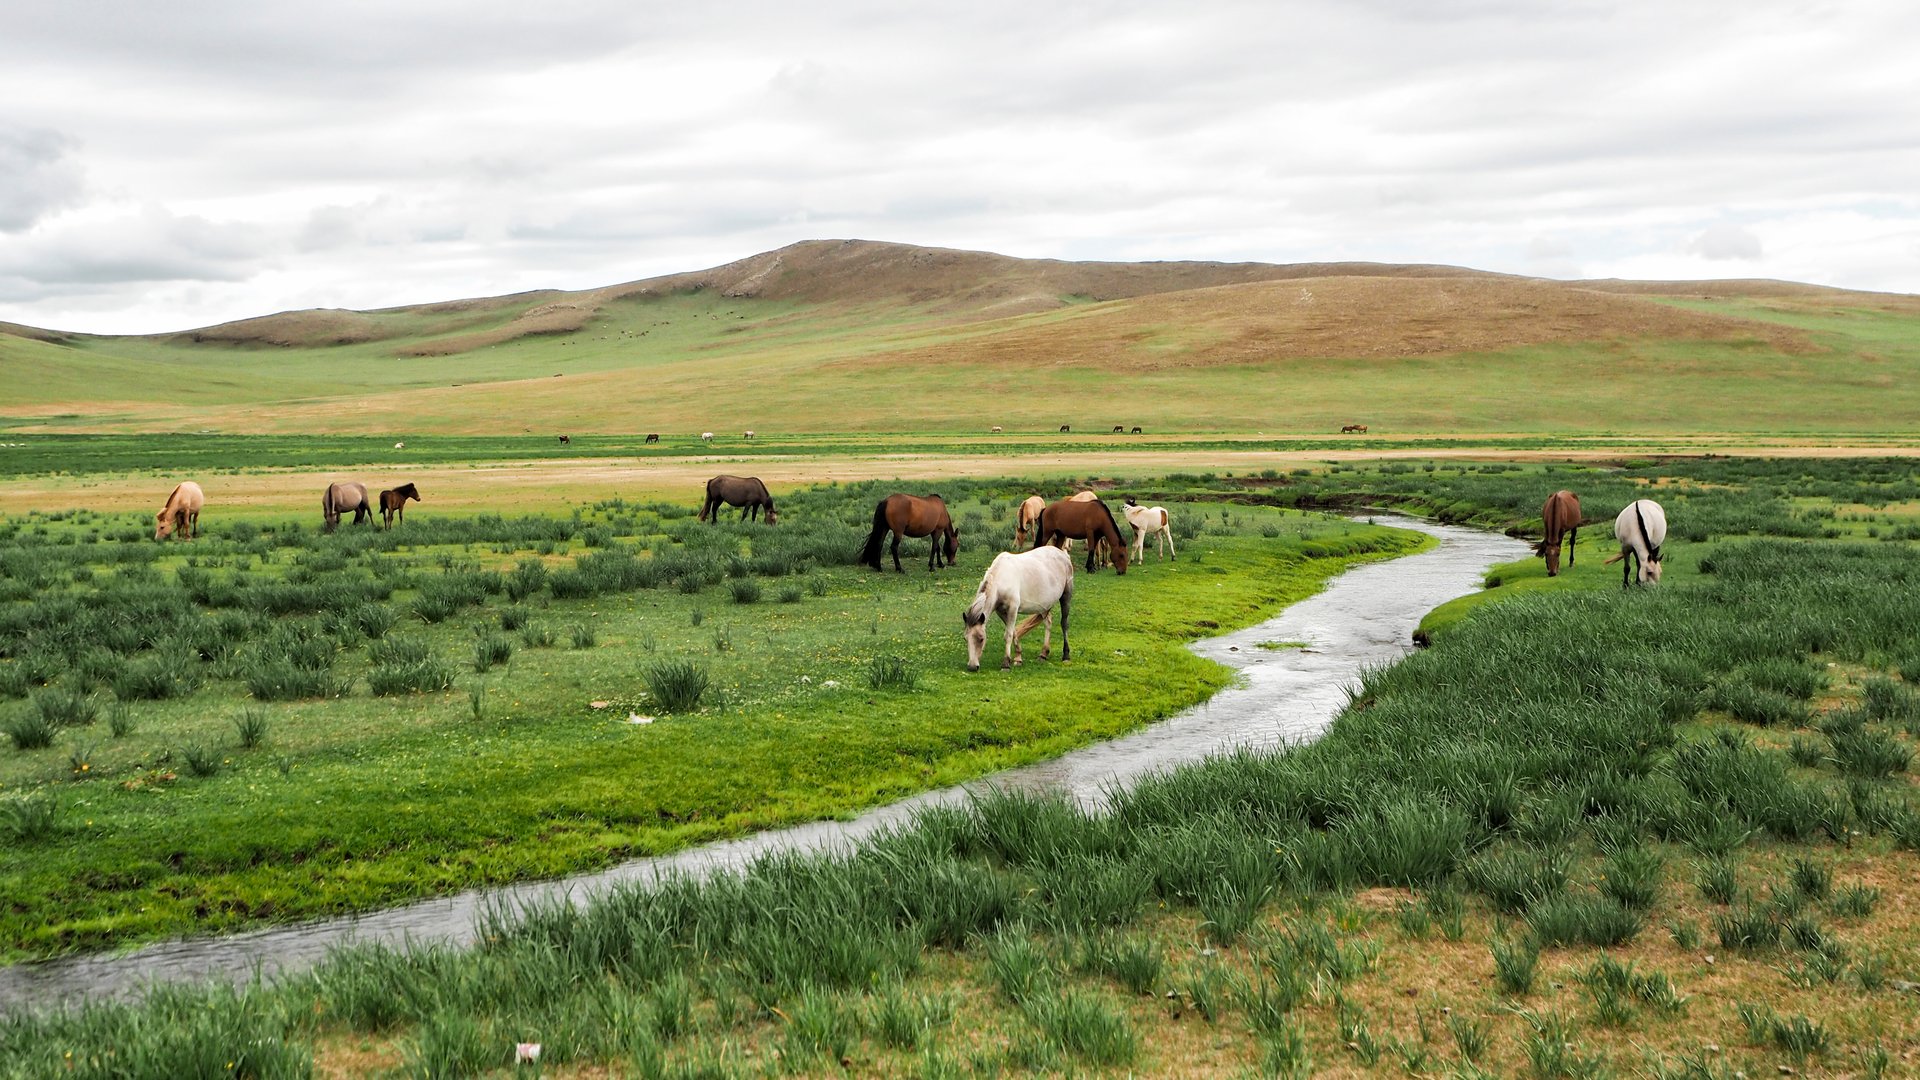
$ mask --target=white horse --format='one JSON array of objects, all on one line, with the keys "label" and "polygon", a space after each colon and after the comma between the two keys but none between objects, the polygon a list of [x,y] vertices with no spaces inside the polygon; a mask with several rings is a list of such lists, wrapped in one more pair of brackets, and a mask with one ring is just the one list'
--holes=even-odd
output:
[{"label": "white horse", "polygon": [[702,433],[700,437],[704,442],[711,443],[714,438],[714,433],[710,431]]},{"label": "white horse", "polygon": [[1015,543],[1016,548],[1025,548],[1033,526],[1038,520],[1040,513],[1046,506],[1046,501],[1042,496],[1034,495],[1024,500],[1018,509]]},{"label": "white horse", "polygon": [[[1021,662],[1019,640],[1037,626],[1044,626],[1042,660],[1050,654],[1052,608],[1058,604],[1063,641],[1061,661],[1069,661],[1068,621],[1073,582],[1073,559],[1060,548],[1044,545],[1028,551],[998,554],[984,575],[978,593],[962,617],[968,652],[967,671],[978,671],[986,642],[988,613],[998,614],[1004,622],[1006,647],[1003,670]],[[1015,627],[1015,619],[1022,614],[1030,616]]]},{"label": "white horse", "polygon": [[1152,534],[1158,537],[1158,552],[1161,558],[1167,558],[1170,552],[1177,561],[1177,555],[1170,532],[1169,515],[1163,507],[1140,507],[1134,499],[1130,497],[1125,502],[1123,512],[1128,524],[1134,529],[1134,562],[1142,561],[1144,557],[1144,541],[1147,535]]},{"label": "white horse", "polygon": [[171,492],[164,506],[155,516],[156,525],[155,540],[166,539],[177,531],[185,539],[192,539],[195,534],[199,514],[204,506],[204,494],[199,485],[191,481],[183,481]]},{"label": "white horse", "polygon": [[1623,588],[1630,586],[1636,567],[1638,583],[1653,584],[1659,581],[1662,569],[1661,547],[1667,534],[1667,522],[1662,507],[1651,499],[1639,499],[1623,509],[1616,518],[1614,532],[1621,545],[1621,553],[1605,561],[1609,564],[1625,559],[1629,561],[1623,567]]}]

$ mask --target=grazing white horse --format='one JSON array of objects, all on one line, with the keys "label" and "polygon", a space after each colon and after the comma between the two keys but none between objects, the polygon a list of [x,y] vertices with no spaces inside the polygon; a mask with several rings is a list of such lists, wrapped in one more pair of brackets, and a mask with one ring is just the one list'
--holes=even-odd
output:
[{"label": "grazing white horse", "polygon": [[1144,557],[1144,541],[1147,535],[1152,534],[1158,537],[1158,552],[1161,558],[1167,558],[1170,552],[1177,561],[1177,552],[1172,541],[1168,512],[1162,507],[1140,507],[1134,499],[1128,497],[1123,508],[1125,518],[1134,531],[1134,562],[1142,561]]},{"label": "grazing white horse", "polygon": [[756,433],[752,430],[748,430],[743,433],[743,438],[747,440],[752,440]]},{"label": "grazing white horse", "polygon": [[197,519],[204,506],[204,494],[199,485],[191,481],[183,481],[171,492],[164,506],[155,516],[156,525],[155,540],[166,539],[177,531],[185,539],[193,539],[197,526]]},{"label": "grazing white horse", "polygon": [[[977,671],[986,642],[988,614],[998,614],[1004,622],[1006,647],[1003,671],[1021,662],[1019,640],[1037,626],[1044,626],[1042,660],[1050,654],[1052,608],[1058,604],[1063,641],[1062,662],[1069,660],[1068,621],[1074,574],[1072,557],[1059,548],[1044,545],[1027,551],[997,555],[984,575],[978,593],[962,617],[968,652],[967,671]],[[1030,616],[1015,627],[1015,620],[1021,613]]]},{"label": "grazing white horse", "polygon": [[714,438],[714,433],[710,431],[702,433],[700,437],[705,442],[710,443]]},{"label": "grazing white horse", "polygon": [[1015,543],[1017,548],[1025,548],[1032,530],[1047,502],[1042,496],[1034,495],[1024,500],[1018,509]]},{"label": "grazing white horse", "polygon": [[1667,534],[1667,522],[1662,507],[1651,499],[1639,499],[1623,509],[1616,518],[1614,532],[1621,545],[1621,553],[1605,561],[1609,564],[1625,559],[1629,561],[1623,567],[1623,589],[1630,585],[1636,567],[1638,583],[1653,584],[1659,581],[1662,569],[1661,547]]}]

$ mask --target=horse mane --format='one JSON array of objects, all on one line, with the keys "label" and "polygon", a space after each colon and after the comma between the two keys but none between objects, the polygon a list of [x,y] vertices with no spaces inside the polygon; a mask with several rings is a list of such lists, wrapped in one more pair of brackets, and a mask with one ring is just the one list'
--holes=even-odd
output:
[{"label": "horse mane", "polygon": [[1655,563],[1661,562],[1661,547],[1653,543],[1639,505],[1646,500],[1636,499],[1632,505],[1635,513],[1636,521],[1640,528],[1642,539],[1648,550],[1648,560]]}]

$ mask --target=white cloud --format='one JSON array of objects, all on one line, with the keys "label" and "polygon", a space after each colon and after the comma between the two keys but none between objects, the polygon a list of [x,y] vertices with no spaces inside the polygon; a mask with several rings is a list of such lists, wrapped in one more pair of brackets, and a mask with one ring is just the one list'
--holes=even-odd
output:
[{"label": "white cloud", "polygon": [[186,0],[104,21],[83,5],[48,5],[10,27],[0,99],[30,103],[0,135],[0,318],[69,330],[160,331],[298,306],[376,306],[541,287],[582,287],[715,264],[807,237],[859,236],[1044,257],[1430,261],[1561,277],[1640,269],[1681,276],[1764,273],[1863,287],[1919,290],[1920,115],[1907,43],[1920,38],[1920,8],[1882,0],[1829,11],[1790,0],[1756,0],[1739,12],[1635,0],[1574,4],[1354,2],[1033,5],[994,0],[956,10],[862,2],[730,4],[724,22],[702,9],[575,0],[529,9],[435,1],[262,7],[233,0]]}]

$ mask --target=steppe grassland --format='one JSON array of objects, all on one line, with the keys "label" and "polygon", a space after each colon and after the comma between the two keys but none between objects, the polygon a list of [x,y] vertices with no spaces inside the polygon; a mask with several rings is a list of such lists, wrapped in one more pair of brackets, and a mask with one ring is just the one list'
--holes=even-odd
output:
[{"label": "steppe grassland", "polygon": [[907,543],[905,576],[850,566],[884,487],[818,489],[782,497],[780,526],[695,522],[690,504],[604,502],[563,517],[451,517],[425,503],[401,529],[319,535],[310,523],[204,520],[210,534],[192,544],[153,544],[149,520],[77,511],[5,525],[6,613],[0,692],[16,748],[0,757],[0,780],[18,805],[52,805],[62,819],[57,838],[6,846],[6,949],[23,956],[370,907],[481,883],[557,874],[771,825],[835,814],[1043,756],[1159,718],[1211,694],[1225,675],[1180,647],[1212,626],[1241,625],[1308,593],[1350,560],[1408,551],[1417,537],[1279,510],[1197,505],[1183,517],[1194,559],[1082,579],[1073,665],[1030,664],[1013,677],[964,675],[958,621],[989,556],[1012,540],[1007,485],[943,484],[963,534],[962,566],[929,575],[925,540]]},{"label": "steppe grassland", "polygon": [[[394,356],[436,340],[421,327],[403,326],[395,337],[333,345],[323,336],[275,345],[184,344],[177,338],[76,339],[74,346],[0,336],[0,358],[33,378],[15,381],[5,406],[18,430],[336,433],[449,434],[496,432],[501,415],[534,432],[888,432],[1054,431],[1063,422],[1083,432],[1138,425],[1155,434],[1204,431],[1328,433],[1357,420],[1383,435],[1485,433],[1899,432],[1898,417],[1920,415],[1920,314],[1907,307],[1816,310],[1763,298],[1667,301],[1668,306],[1745,319],[1753,334],[1701,339],[1640,334],[1629,324],[1509,346],[1483,334],[1486,346],[1437,347],[1476,328],[1459,315],[1415,321],[1392,343],[1328,338],[1324,352],[1290,353],[1261,316],[1230,306],[1195,313],[1164,298],[1121,300],[970,322],[927,306],[817,304],[730,298],[703,291],[609,301],[575,330],[511,338],[447,356]],[[473,316],[490,332],[510,322],[512,311],[496,309]],[[375,316],[424,324],[424,315]]]},{"label": "steppe grassland", "polygon": [[1910,1071],[1920,1040],[1905,984],[1915,981],[1914,854],[1920,835],[1911,771],[1920,647],[1911,605],[1914,475],[1899,462],[1711,461],[1611,469],[1396,464],[1245,478],[1171,477],[1138,491],[1327,505],[1388,500],[1450,518],[1525,527],[1547,490],[1574,486],[1594,517],[1649,491],[1671,508],[1675,566],[1660,590],[1623,592],[1603,574],[1514,589],[1528,565],[1500,569],[1496,597],[1404,665],[1371,675],[1328,739],[1292,755],[1237,755],[1141,785],[1106,819],[1016,794],[939,814],[846,859],[774,859],[739,879],[631,893],[583,914],[551,909],[518,926],[496,925],[473,954],[358,950],[274,989],[163,994],[132,1015],[113,1008],[15,1025],[4,1043],[22,1068],[73,1050],[75,1074],[155,1075],[247,1045],[251,1069],[270,1075],[396,1067],[415,1073],[503,1070],[514,1041],[542,1041],[548,1073],[735,1076],[770,1072],[953,1075],[1054,1070],[1118,1075],[1415,1073],[1728,1077],[1775,1071],[1878,1076]]}]

